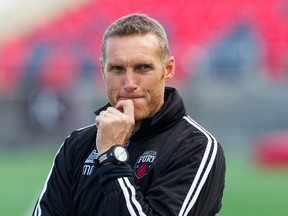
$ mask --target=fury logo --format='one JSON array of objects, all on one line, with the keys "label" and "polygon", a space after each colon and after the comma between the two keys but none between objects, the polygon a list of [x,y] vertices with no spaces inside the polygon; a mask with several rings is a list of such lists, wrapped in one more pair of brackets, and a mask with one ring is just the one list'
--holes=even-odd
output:
[{"label": "fury logo", "polygon": [[137,163],[145,163],[143,162],[153,163],[154,159],[155,161],[156,155],[143,155],[139,157]]},{"label": "fury logo", "polygon": [[141,155],[139,156],[134,167],[134,174],[135,174],[137,178],[141,178],[146,175],[155,159],[156,159],[157,153],[158,152],[152,151],[146,151]]}]

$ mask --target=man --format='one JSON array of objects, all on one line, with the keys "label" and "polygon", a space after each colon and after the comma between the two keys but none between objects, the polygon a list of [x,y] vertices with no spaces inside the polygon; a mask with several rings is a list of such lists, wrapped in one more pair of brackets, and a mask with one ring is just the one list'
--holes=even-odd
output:
[{"label": "man", "polygon": [[214,215],[221,209],[221,202],[224,186],[225,162],[223,150],[214,137],[188,116],[181,97],[174,88],[165,87],[165,83],[174,76],[175,62],[174,57],[170,56],[166,33],[159,23],[146,15],[138,14],[132,14],[121,18],[112,24],[105,32],[102,43],[101,71],[105,84],[109,103],[96,112],[97,116],[94,125],[74,131],[65,141],[60,148],[34,210],[34,215],[67,215],[96,216],[109,215],[113,216],[140,215],[160,215],[164,216],[183,215]]}]

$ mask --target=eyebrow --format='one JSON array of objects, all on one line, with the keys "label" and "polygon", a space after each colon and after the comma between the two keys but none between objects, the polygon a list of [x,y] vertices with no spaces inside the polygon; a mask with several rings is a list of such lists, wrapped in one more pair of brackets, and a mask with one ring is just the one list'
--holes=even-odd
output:
[{"label": "eyebrow", "polygon": [[[133,67],[141,65],[150,65],[150,66],[154,65],[153,60],[147,59],[141,59],[139,60],[134,61],[131,63],[130,61],[129,65],[131,65]],[[118,60],[111,62],[107,63],[107,67],[115,66],[119,66],[126,67],[127,64],[125,64],[127,63],[120,60]]]}]

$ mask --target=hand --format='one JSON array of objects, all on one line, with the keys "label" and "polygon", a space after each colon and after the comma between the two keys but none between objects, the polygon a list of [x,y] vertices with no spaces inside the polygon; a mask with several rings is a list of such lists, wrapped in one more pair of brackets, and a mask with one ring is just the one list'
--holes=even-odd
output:
[{"label": "hand", "polygon": [[106,151],[115,144],[119,144],[124,146],[125,143],[129,140],[133,130],[135,124],[134,113],[134,105],[132,100],[122,100],[117,103],[115,107],[108,107],[106,111],[101,111],[99,115],[95,119],[96,126],[98,129],[96,139],[96,147],[99,154],[101,154]]}]

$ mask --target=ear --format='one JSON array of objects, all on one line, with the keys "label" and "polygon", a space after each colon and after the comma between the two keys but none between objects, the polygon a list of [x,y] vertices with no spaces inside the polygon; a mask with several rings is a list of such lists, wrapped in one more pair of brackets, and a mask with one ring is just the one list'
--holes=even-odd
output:
[{"label": "ear", "polygon": [[99,58],[100,71],[103,79],[105,79],[104,72],[104,65],[102,57]]},{"label": "ear", "polygon": [[175,58],[172,56],[170,56],[167,61],[165,66],[166,68],[165,81],[167,82],[169,80],[174,76],[175,72]]}]

